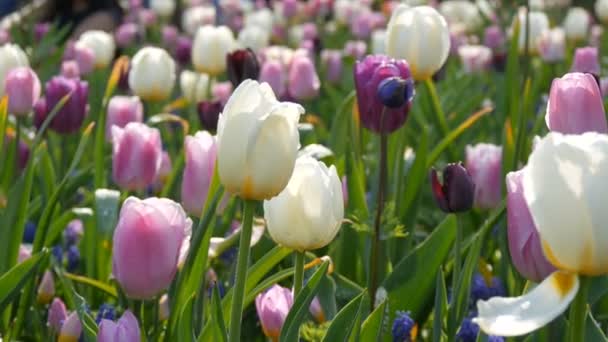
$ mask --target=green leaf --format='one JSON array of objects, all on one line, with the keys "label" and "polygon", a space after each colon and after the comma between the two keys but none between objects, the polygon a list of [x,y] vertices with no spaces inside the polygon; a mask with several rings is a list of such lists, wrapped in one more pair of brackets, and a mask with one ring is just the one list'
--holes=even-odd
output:
[{"label": "green leaf", "polygon": [[[190,341],[194,340],[193,325],[192,327],[193,319],[192,315],[195,296],[197,294],[191,294],[187,299],[182,307],[182,309],[179,313],[178,327],[177,331],[178,341]],[[177,307],[176,310],[180,308],[181,307]]]},{"label": "green leaf", "polygon": [[4,312],[7,305],[18,295],[25,284],[34,274],[40,264],[48,254],[48,250],[43,250],[23,262],[18,264],[5,273],[0,278],[0,312]]},{"label": "green leaf", "polygon": [[317,270],[309,280],[295,299],[294,303],[288,314],[281,330],[280,341],[290,342],[299,340],[299,330],[300,326],[306,317],[309,311],[309,306],[317,292],[322,278],[325,274],[329,265],[329,262],[324,262]]},{"label": "green leaf", "polygon": [[96,238],[90,242],[90,246],[93,246],[93,250],[89,254],[97,257],[93,258],[98,262],[95,267],[97,279],[106,280],[109,278],[110,274],[112,236],[118,220],[120,201],[120,192],[115,190],[103,189],[95,189],[95,217],[96,221],[95,228],[90,230],[91,235]]},{"label": "green leaf", "polygon": [[70,273],[64,273],[66,278],[79,283],[90,286],[96,289],[100,290],[109,295],[115,298],[118,298],[118,294],[116,290],[112,285],[90,278]]},{"label": "green leaf", "polygon": [[322,342],[347,341],[353,330],[354,325],[357,320],[360,319],[363,309],[363,300],[367,292],[364,291],[342,308],[334,318],[329,327]]},{"label": "green leaf", "polygon": [[591,312],[588,311],[586,321],[585,340],[589,341],[600,342],[608,342],[608,339],[602,329],[599,323],[596,321]]},{"label": "green leaf", "polygon": [[341,104],[335,117],[332,122],[328,145],[337,155],[342,155],[344,152],[348,143],[347,139],[349,134],[349,126],[352,120],[352,108],[355,103],[356,93],[353,89],[346,97]]},{"label": "green leaf", "polygon": [[439,224],[425,241],[420,244],[408,255],[401,260],[394,268],[392,272],[384,281],[383,286],[388,293],[389,321],[393,320],[397,310],[410,311],[414,320],[418,322],[425,320],[424,312],[432,299],[437,271],[449,253],[456,234],[456,220],[453,215],[449,215]]},{"label": "green leaf", "polygon": [[434,313],[433,320],[433,342],[442,342],[443,328],[442,330],[443,322],[443,315],[448,305],[447,296],[447,290],[445,285],[445,281],[442,269],[440,268],[437,274],[436,282],[435,295]]},{"label": "green leaf", "polygon": [[223,316],[221,305],[221,299],[220,299],[217,285],[213,287],[212,296],[211,307],[212,313],[211,317],[214,335],[213,341],[217,341],[226,342],[228,339],[227,332]]},{"label": "green leaf", "polygon": [[361,334],[361,341],[382,341],[383,337],[384,322],[387,314],[387,302],[386,300],[379,304],[364,322],[363,322]]},{"label": "green leaf", "polygon": [[405,218],[406,226],[409,226],[407,221],[412,221],[415,219],[414,210],[414,202],[419,193],[420,188],[426,183],[428,170],[427,163],[427,158],[429,146],[428,131],[427,127],[422,127],[418,142],[418,146],[416,150],[414,162],[406,177],[405,183],[405,194],[402,196],[404,200],[399,200],[401,196],[397,197],[399,202],[398,211]]}]

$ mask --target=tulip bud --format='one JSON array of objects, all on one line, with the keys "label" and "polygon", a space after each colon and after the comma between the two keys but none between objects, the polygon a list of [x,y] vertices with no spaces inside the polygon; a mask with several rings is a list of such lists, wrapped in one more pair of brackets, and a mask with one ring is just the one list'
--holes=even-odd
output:
[{"label": "tulip bud", "polygon": [[345,55],[353,57],[356,60],[361,60],[366,55],[367,49],[367,44],[363,41],[347,41],[344,47],[343,52]]},{"label": "tulip bud", "polygon": [[63,61],[61,67],[61,75],[67,78],[77,79],[80,78],[80,71],[78,63],[74,60],[66,60],[68,61]]},{"label": "tulip bud", "polygon": [[157,16],[155,12],[153,10],[146,8],[140,8],[137,12],[137,20],[141,26],[145,27],[143,28],[148,28],[156,24],[157,20]]},{"label": "tulip bud", "polygon": [[167,18],[171,17],[175,10],[176,5],[175,0],[150,0],[150,8],[157,14],[161,17],[163,18]]},{"label": "tulip bud", "polygon": [[160,101],[169,97],[173,88],[175,81],[175,63],[171,57],[165,50],[154,47],[144,47],[138,51],[132,59],[128,82],[131,89],[136,95],[145,100],[154,101]]},{"label": "tulip bud", "polygon": [[547,260],[543,253],[540,238],[529,209],[525,201],[522,181],[523,177],[523,171],[520,171],[508,173],[506,177],[507,191],[507,231],[510,255],[513,263],[518,272],[526,278],[535,282],[540,282],[556,269]]},{"label": "tulip bud", "polygon": [[178,28],[172,25],[166,25],[162,27],[161,31],[161,35],[162,43],[165,47],[170,48],[174,48],[176,44],[177,40],[179,36],[179,32]]},{"label": "tulip bud", "polygon": [[594,7],[597,17],[604,23],[608,22],[608,0],[596,0]]},{"label": "tulip bud", "polygon": [[491,66],[492,60],[493,55],[491,49],[485,46],[481,45],[464,45],[458,48],[458,54],[460,58],[463,65],[463,69],[465,73],[470,73],[481,72],[485,71]]},{"label": "tulip bud", "polygon": [[579,41],[586,40],[587,38],[591,22],[591,18],[588,12],[584,8],[580,7],[570,7],[564,20],[563,25],[567,39],[573,41]]},{"label": "tulip bud", "polygon": [[450,213],[463,212],[471,209],[473,205],[475,190],[475,185],[467,170],[461,163],[449,163],[442,171],[443,185],[439,181],[437,171],[432,168],[431,175],[432,191],[437,204],[443,212]]},{"label": "tulip bud", "polygon": [[573,72],[585,73],[589,73],[596,77],[599,77],[601,70],[598,54],[598,49],[595,47],[586,47],[582,48],[576,48],[573,63],[571,70]]},{"label": "tulip bud", "polygon": [[69,95],[68,99],[50,123],[50,128],[58,133],[63,134],[73,133],[79,130],[88,111],[88,82],[75,79],[71,79],[60,76],[56,76],[47,82],[45,87],[46,91],[46,111],[47,113],[53,110],[64,96]]},{"label": "tulip bud", "polygon": [[57,333],[62,329],[62,325],[67,318],[67,312],[64,302],[59,298],[54,298],[48,310],[48,315],[47,324],[53,332]]},{"label": "tulip bud", "polygon": [[42,304],[46,304],[51,301],[55,294],[55,286],[53,276],[50,271],[45,271],[42,278],[37,291],[37,299],[38,303]]},{"label": "tulip bud", "polygon": [[338,232],[344,217],[344,205],[341,182],[333,165],[329,169],[322,163],[310,157],[303,156],[297,159],[293,174],[285,189],[274,198],[264,201],[264,215],[270,235],[274,241],[281,245],[301,251],[317,249],[325,246],[331,242]]},{"label": "tulip bud", "polygon": [[113,180],[124,189],[135,190],[142,190],[151,185],[155,181],[162,162],[162,155],[161,138],[159,130],[138,122],[130,122],[123,128],[112,126],[113,156]]},{"label": "tulip bud", "polygon": [[209,82],[211,81],[208,75],[195,72],[188,70],[183,70],[180,75],[180,86],[183,97],[190,103],[194,104],[208,99],[210,94],[208,94],[210,90]]},{"label": "tulip bud", "polygon": [[178,266],[186,257],[188,250],[192,223],[180,205],[170,199],[153,197],[143,200],[133,197],[129,197],[124,202],[119,215],[119,219],[113,237],[113,274],[124,291],[127,297],[135,299],[150,299],[168,287],[172,281]]},{"label": "tulip bud", "polygon": [[323,65],[325,69],[325,76],[330,83],[339,83],[342,79],[343,66],[342,59],[342,52],[338,50],[323,50],[321,53],[321,60]]},{"label": "tulip bud", "polygon": [[316,295],[311,302],[310,306],[309,307],[309,311],[318,323],[324,323],[326,319],[325,315],[319,299]]},{"label": "tulip bud", "polygon": [[58,342],[73,342],[78,341],[81,335],[82,331],[82,326],[77,312],[75,311],[68,315],[61,327],[60,334],[59,332]]},{"label": "tulip bud", "polygon": [[275,94],[279,95],[279,98],[283,97],[286,93],[286,88],[287,78],[283,66],[279,61],[273,60],[268,60],[263,64],[261,69],[259,78],[260,82],[263,82],[269,84]]},{"label": "tulip bud", "polygon": [[283,324],[293,304],[293,296],[291,290],[288,289],[275,284],[265,292],[258,295],[255,300],[257,314],[263,329],[264,334],[269,338],[275,341],[278,341]]},{"label": "tulip bud", "polygon": [[78,64],[79,72],[84,75],[90,74],[95,68],[95,59],[94,50],[86,46],[77,43],[74,47],[74,56],[75,60]]},{"label": "tulip bud", "polygon": [[40,80],[34,71],[28,67],[18,67],[10,70],[5,79],[5,94],[8,95],[8,112],[18,116],[24,116],[32,111],[34,103],[40,98],[41,88]]},{"label": "tulip bud", "polygon": [[[8,74],[13,68],[20,67],[28,67],[29,63],[26,55],[23,51],[18,45],[12,44],[5,44],[0,47],[0,84],[5,84],[5,79]],[[5,92],[4,87],[0,87],[0,97],[4,96]]]},{"label": "tulip bud", "polygon": [[502,147],[490,144],[481,143],[474,146],[466,145],[466,157],[465,166],[475,185],[475,194],[474,201],[475,207],[485,209],[491,209],[497,207],[501,200],[502,179]]},{"label": "tulip bud", "polygon": [[541,35],[538,41],[538,48],[540,56],[544,61],[552,63],[562,61],[565,57],[566,42],[565,41],[565,33],[563,29],[558,27],[553,29],[544,31]]},{"label": "tulip bud", "polygon": [[357,98],[359,117],[363,126],[372,131],[378,133],[390,133],[401,127],[407,119],[414,91],[412,87],[408,86],[404,88],[402,93],[404,101],[401,106],[394,108],[386,108],[378,94],[380,83],[388,78],[398,77],[406,81],[410,78],[410,70],[406,61],[402,60],[395,60],[382,55],[369,55],[364,60],[356,63],[354,70],[354,75]]},{"label": "tulip bud", "polygon": [[97,336],[97,342],[106,342],[129,341],[136,342],[141,340],[140,329],[136,317],[132,314],[130,310],[126,310],[120,319],[116,322],[106,319],[102,319],[99,328]]},{"label": "tulip bud", "polygon": [[276,196],[287,184],[292,174],[299,145],[299,135],[297,124],[304,109],[298,104],[278,101],[268,84],[246,79],[236,89],[230,98],[219,118],[217,134],[218,158],[218,169],[221,182],[228,192],[237,194],[244,199],[266,199]]},{"label": "tulip bud", "polygon": [[209,188],[214,171],[217,152],[215,137],[204,131],[199,131],[193,136],[186,136],[185,141],[185,152],[186,158],[182,181],[182,190],[181,195],[183,205],[186,211],[193,215],[197,216],[201,214],[207,198]]},{"label": "tulip bud", "polygon": [[311,59],[307,57],[294,57],[294,58],[289,69],[288,84],[288,91],[290,96],[299,101],[310,100],[318,96],[320,89],[320,81],[316,71],[315,66]]},{"label": "tulip bud", "polygon": [[257,26],[249,26],[244,28],[239,32],[238,37],[238,41],[240,46],[251,49],[256,52],[259,51],[268,45],[270,40],[270,33],[266,31],[262,28]]},{"label": "tulip bud", "polygon": [[115,44],[113,36],[104,31],[98,30],[90,30],[92,31],[87,31],[81,34],[80,37],[76,43],[75,47],[82,46],[87,47],[93,51],[95,68],[105,68],[109,66],[114,58],[115,50]]},{"label": "tulip bud", "polygon": [[499,51],[504,49],[505,41],[505,37],[503,32],[501,28],[497,25],[493,25],[486,28],[484,32],[484,45],[494,51]]},{"label": "tulip bud", "polygon": [[580,134],[592,131],[602,133],[608,133],[608,124],[606,120],[601,92],[595,79],[592,75],[579,73],[569,73],[561,78],[554,79],[551,86],[545,119],[547,126],[549,130],[567,134]]},{"label": "tulip bud", "polygon": [[206,73],[212,76],[217,76],[226,70],[226,55],[230,53],[237,44],[232,33],[228,27],[224,26],[215,27],[210,25],[207,25],[199,28],[195,36],[192,49],[192,62],[194,66],[199,72]]},{"label": "tulip bud", "polygon": [[[405,59],[411,67],[413,79],[420,81],[428,79],[444,65],[450,49],[450,39],[448,27],[446,21],[434,8],[427,6],[409,7],[405,5],[400,5],[393,12],[387,28],[387,52],[390,57],[401,59]],[[430,39],[410,39],[407,37],[423,37],[424,35]]]},{"label": "tulip bud", "polygon": [[260,73],[260,67],[255,53],[250,48],[233,51],[226,56],[226,60],[228,73],[228,77],[235,88],[243,81],[247,79],[257,80]]},{"label": "tulip bud", "polygon": [[483,22],[482,16],[475,2],[458,0],[450,0],[446,1],[442,1],[439,5],[439,12],[446,20],[451,27],[458,26],[462,26],[466,32],[474,32]]},{"label": "tulip bud", "polygon": [[[520,53],[524,53],[526,46],[526,38],[528,42],[528,52],[535,55],[538,51],[538,42],[543,33],[549,29],[549,21],[547,16],[544,12],[534,11],[530,11],[528,18],[529,24],[526,26],[526,10],[521,8],[518,12],[519,32],[518,44]],[[525,28],[529,25],[529,33],[528,35]]]},{"label": "tulip bud", "polygon": [[233,88],[232,84],[229,82],[218,82],[213,85],[212,90],[212,94],[214,99],[220,102],[222,106],[226,104],[231,94],[232,94]]},{"label": "tulip bud", "polygon": [[18,263],[20,263],[30,258],[32,254],[32,245],[28,244],[20,244],[18,258]]},{"label": "tulip bud", "polygon": [[116,43],[118,47],[124,48],[128,47],[134,43],[137,37],[138,33],[138,26],[134,23],[126,23],[119,26],[116,30],[114,35]]},{"label": "tulip bud", "polygon": [[203,127],[207,130],[214,133],[217,129],[217,127],[219,116],[223,108],[221,102],[217,101],[205,101],[198,103],[197,107],[199,119]]},{"label": "tulip bud", "polygon": [[107,115],[105,131],[106,140],[111,141],[112,135],[112,126],[123,128],[130,122],[143,122],[143,105],[137,96],[124,96],[116,95],[109,100],[107,108]]},{"label": "tulip bud", "polygon": [[183,66],[189,64],[191,60],[192,50],[192,41],[189,37],[181,36],[177,38],[175,49],[175,52],[174,52],[176,60]]}]

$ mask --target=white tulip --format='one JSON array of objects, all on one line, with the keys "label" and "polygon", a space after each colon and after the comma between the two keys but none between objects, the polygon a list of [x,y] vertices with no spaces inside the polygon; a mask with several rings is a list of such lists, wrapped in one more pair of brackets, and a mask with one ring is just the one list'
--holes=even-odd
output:
[{"label": "white tulip", "polygon": [[608,0],[596,0],[594,8],[595,8],[595,12],[597,16],[601,21],[605,23],[608,22]]},{"label": "white tulip", "polygon": [[573,41],[581,41],[587,38],[591,23],[591,17],[585,9],[581,7],[571,7],[568,11],[563,23],[563,25],[566,36],[567,39]]},{"label": "white tulip", "polygon": [[387,34],[386,30],[380,29],[373,31],[371,37],[371,50],[373,54],[386,54],[386,46]]},{"label": "white tulip", "polygon": [[[17,67],[24,67],[29,66],[29,62],[27,57],[25,53],[18,45],[14,44],[7,43],[0,47],[0,84],[5,84],[5,79],[10,70]],[[0,89],[0,97],[4,96],[5,90],[3,85]]]},{"label": "white tulip", "polygon": [[439,11],[450,25],[459,24],[463,25],[466,28],[467,32],[472,32],[478,28],[483,22],[477,6],[473,3],[466,0],[446,0],[448,1],[441,2],[439,6]]},{"label": "white tulip", "polygon": [[210,90],[210,79],[208,75],[203,73],[199,73],[188,70],[183,70],[180,75],[180,86],[183,97],[190,103],[195,104],[204,100],[208,99]]},{"label": "white tulip", "polygon": [[201,26],[214,24],[216,17],[216,9],[211,6],[195,6],[184,10],[182,17],[182,26],[185,32],[192,36],[194,36],[198,28]]},{"label": "white tulip", "polygon": [[[538,51],[538,42],[545,31],[549,30],[549,21],[547,16],[544,12],[530,11],[529,18],[529,27],[530,31],[528,41],[528,49],[531,54],[536,54]],[[526,36],[526,10],[522,8],[518,11],[519,31],[518,44],[520,53],[525,50]]]},{"label": "white tulip", "polygon": [[265,31],[270,32],[272,31],[274,23],[274,16],[272,11],[268,8],[264,8],[254,12],[246,14],[244,20],[244,27],[258,26],[264,29]]},{"label": "white tulip", "polygon": [[250,48],[256,53],[262,49],[268,46],[270,39],[270,33],[262,28],[257,26],[250,26],[244,28],[239,32],[238,39],[239,45],[244,48]]},{"label": "white tulip", "polygon": [[217,76],[226,70],[226,55],[231,52],[236,47],[236,42],[232,32],[227,26],[217,26],[206,25],[199,28],[195,36],[192,49],[192,62],[197,71],[206,73],[212,76]]},{"label": "white tulip", "polygon": [[538,51],[540,56],[544,61],[554,63],[563,60],[565,57],[566,44],[565,33],[563,29],[558,27],[545,31],[542,33],[538,40]]},{"label": "white tulip", "polygon": [[329,168],[323,163],[307,156],[297,158],[292,177],[284,190],[277,196],[264,202],[264,216],[266,220],[268,232],[274,241],[284,246],[300,251],[312,250],[326,246],[334,239],[341,225],[344,215],[344,205],[342,191],[342,184],[333,165]]},{"label": "white tulip", "polygon": [[166,99],[170,95],[175,83],[176,73],[176,69],[175,62],[165,50],[155,47],[144,47],[136,53],[131,62],[131,67],[128,80],[129,86],[134,93],[141,98],[146,100],[157,101]]},{"label": "white tulip", "polygon": [[446,20],[433,8],[428,6],[410,7],[402,4],[395,9],[388,24],[387,35],[387,53],[390,57],[408,60],[413,78],[420,81],[428,79],[443,66],[448,56],[450,48],[450,37]]},{"label": "white tulip", "polygon": [[279,102],[269,85],[252,80],[245,80],[235,89],[218,120],[217,136],[218,154],[217,158],[220,181],[227,191],[238,195],[242,198],[260,200],[274,197],[283,190],[292,174],[299,146],[299,134],[297,126],[300,117],[304,112],[304,108],[298,104],[286,102]]},{"label": "white tulip", "polygon": [[176,6],[175,0],[150,0],[150,8],[157,14],[161,17],[166,18],[168,18],[173,15],[173,14],[175,10]]},{"label": "white tulip", "polygon": [[523,172],[524,197],[539,234],[545,256],[559,271],[555,272],[529,293],[517,298],[494,298],[478,303],[479,316],[476,321],[484,332],[491,335],[514,336],[526,334],[545,325],[563,312],[576,295],[579,285],[577,274],[594,276],[608,273],[608,251],[605,247],[608,243],[608,213],[603,205],[608,189],[608,136],[596,133],[586,133],[582,135],[564,135],[553,132],[541,140],[533,151]]},{"label": "white tulip", "polygon": [[94,63],[96,68],[105,68],[109,66],[114,58],[116,48],[113,35],[101,30],[90,30],[92,31],[87,31],[81,34],[78,40],[75,44],[83,46],[92,50],[95,58]]}]

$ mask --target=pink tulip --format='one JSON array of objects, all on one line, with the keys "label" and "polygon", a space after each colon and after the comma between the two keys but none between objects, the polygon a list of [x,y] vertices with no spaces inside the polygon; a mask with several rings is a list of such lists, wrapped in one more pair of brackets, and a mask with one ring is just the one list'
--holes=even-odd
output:
[{"label": "pink tulip", "polygon": [[43,275],[37,291],[37,301],[42,304],[46,304],[51,301],[55,294],[55,286],[53,276],[51,272],[47,270]]},{"label": "pink tulip", "polygon": [[606,119],[600,90],[596,80],[592,75],[580,73],[569,73],[562,77],[554,79],[551,86],[545,119],[549,130],[567,134],[581,134],[587,132],[591,132],[608,133],[608,125]]},{"label": "pink tulip", "polygon": [[310,100],[318,96],[320,89],[320,81],[315,68],[314,64],[310,58],[304,57],[295,57],[293,58],[289,72],[288,91],[290,96],[299,101]]},{"label": "pink tulip", "polygon": [[162,31],[162,39],[163,45],[167,46],[168,47],[174,47],[177,41],[179,35],[179,31],[176,26],[168,25],[167,26],[163,26]]},{"label": "pink tulip", "polygon": [[59,335],[58,341],[78,341],[82,332],[82,326],[77,312],[74,311],[66,318],[61,328]]},{"label": "pink tulip", "polygon": [[466,145],[466,155],[465,168],[469,173],[475,185],[474,203],[475,207],[483,209],[491,209],[496,207],[501,201],[502,171],[502,147],[490,144],[481,143],[474,146]]},{"label": "pink tulip", "polygon": [[135,96],[122,96],[118,95],[112,97],[109,101],[107,108],[107,115],[105,133],[107,141],[110,141],[112,136],[112,126],[123,128],[130,122],[143,122],[143,105],[139,98]]},{"label": "pink tulip", "polygon": [[134,42],[137,37],[138,31],[138,26],[134,23],[124,23],[117,28],[114,36],[115,36],[116,45],[122,48],[127,47],[134,43]]},{"label": "pink tulip", "polygon": [[158,129],[149,127],[143,123],[135,122],[130,122],[123,128],[112,126],[113,156],[113,178],[116,183],[124,189],[135,190],[141,190],[152,184],[156,180],[162,161],[161,137]]},{"label": "pink tulip", "polygon": [[93,50],[80,44],[74,44],[74,56],[77,63],[79,67],[79,70],[82,75],[86,75],[90,73],[94,70],[95,62],[95,56]]},{"label": "pink tulip", "polygon": [[141,340],[140,329],[136,317],[128,310],[126,310],[120,319],[116,322],[106,319],[101,320],[97,337],[97,342],[115,342],[119,341],[130,342],[138,342]]},{"label": "pink tulip", "polygon": [[358,40],[356,41],[347,41],[345,45],[343,50],[345,55],[354,57],[356,59],[354,60],[359,60],[363,58],[366,54],[367,50],[367,45],[364,41]]},{"label": "pink tulip", "polygon": [[293,304],[293,296],[291,290],[275,284],[265,292],[258,295],[255,301],[257,313],[265,335],[274,341],[278,341],[282,326]]},{"label": "pink tulip", "polygon": [[309,310],[311,314],[315,319],[318,323],[324,323],[326,319],[325,314],[322,307],[319,299],[315,296],[311,302],[310,307],[309,305]]},{"label": "pink tulip", "polygon": [[179,265],[185,258],[188,251],[191,232],[192,222],[178,203],[166,198],[148,198],[144,200],[129,196],[125,201],[121,209],[118,222],[113,237],[113,274],[127,296],[134,299],[150,299],[167,288],[172,281]]},{"label": "pink tulip", "polygon": [[595,47],[585,47],[581,48],[576,48],[573,63],[571,70],[572,72],[589,73],[597,77],[600,75],[600,64],[598,54],[598,49]]},{"label": "pink tulip", "polygon": [[297,13],[298,9],[298,1],[296,0],[284,0],[282,1],[283,9],[283,14],[286,18],[290,18],[294,17]]},{"label": "pink tulip", "polygon": [[35,103],[40,98],[41,90],[41,84],[39,79],[35,72],[30,67],[18,67],[9,71],[5,80],[5,92],[8,97],[8,112],[18,116],[25,116],[31,112]]},{"label": "pink tulip", "polygon": [[537,282],[541,281],[556,269],[548,262],[543,253],[539,235],[524,197],[523,182],[523,170],[508,173],[506,177],[507,191],[507,221],[509,249],[512,261],[515,267],[521,275],[530,280]]},{"label": "pink tulip", "polygon": [[220,82],[216,83],[213,85],[212,94],[214,99],[220,102],[223,107],[227,102],[229,98],[232,93],[233,89],[232,83],[228,81],[224,81],[226,82]]},{"label": "pink tulip", "polygon": [[193,136],[186,136],[185,141],[185,150],[186,158],[182,181],[182,189],[181,196],[183,205],[187,212],[197,216],[201,214],[205,203],[215,166],[217,150],[215,137],[204,131],[199,131]]},{"label": "pink tulip", "polygon": [[19,252],[18,257],[18,263],[20,263],[30,258],[32,254],[32,246],[28,244],[29,245],[24,244],[20,244]]},{"label": "pink tulip", "polygon": [[285,95],[286,91],[286,84],[287,82],[285,72],[283,66],[280,62],[275,60],[270,59],[263,64],[260,72],[259,81],[268,83],[273,90],[277,97],[281,98]]},{"label": "pink tulip", "polygon": [[76,79],[80,78],[80,71],[78,63],[74,60],[67,60],[62,62],[61,69],[61,75],[67,78],[72,78]]},{"label": "pink tulip", "polygon": [[326,73],[325,75],[328,82],[333,83],[339,83],[342,78],[343,67],[342,58],[342,52],[338,50],[324,50],[321,54],[321,60],[324,67],[325,67]]},{"label": "pink tulip", "polygon": [[59,298],[54,298],[48,310],[48,314],[47,325],[56,333],[60,331],[63,323],[67,317],[67,312],[64,302]]},{"label": "pink tulip", "polygon": [[501,51],[504,47],[505,41],[505,37],[503,32],[500,26],[494,25],[486,28],[484,34],[484,45],[493,50],[494,51]]}]

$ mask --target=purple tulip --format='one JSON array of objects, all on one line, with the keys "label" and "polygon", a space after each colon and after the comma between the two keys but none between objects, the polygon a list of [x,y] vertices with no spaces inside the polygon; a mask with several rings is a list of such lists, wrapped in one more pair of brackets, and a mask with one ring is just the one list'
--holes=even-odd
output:
[{"label": "purple tulip", "polygon": [[34,34],[36,43],[37,42],[39,42],[50,32],[51,28],[51,24],[47,22],[40,22],[42,23],[37,23],[34,28]]},{"label": "purple tulip", "polygon": [[80,240],[84,234],[84,226],[82,220],[78,219],[74,219],[69,222],[66,227],[63,233],[65,242],[69,246],[77,244]]},{"label": "purple tulip", "polygon": [[175,26],[171,25],[165,25],[167,26],[163,26],[161,34],[162,36],[162,41],[163,45],[170,48],[175,46],[177,42],[179,34],[179,30]]},{"label": "purple tulip", "polygon": [[186,65],[190,63],[191,59],[192,41],[189,37],[185,36],[179,36],[175,44],[175,49],[174,53],[176,61],[182,65]]},{"label": "purple tulip", "polygon": [[73,133],[79,130],[83,122],[88,110],[88,82],[79,80],[66,78],[62,76],[55,76],[46,83],[46,110],[49,114],[64,96],[71,94],[66,102],[59,110],[57,114],[50,123],[50,128],[61,134],[66,134]]},{"label": "purple tulip", "polygon": [[291,290],[275,284],[265,292],[258,295],[255,301],[257,313],[265,335],[274,341],[278,341],[282,326],[293,304],[293,296]]},{"label": "purple tulip", "polygon": [[431,180],[432,190],[436,203],[443,212],[450,213],[463,212],[471,209],[473,205],[474,193],[475,186],[470,175],[465,167],[460,163],[452,163],[445,166],[442,172],[443,184],[439,181],[438,175],[436,170],[432,169],[430,176]]},{"label": "purple tulip", "polygon": [[298,1],[296,0],[284,0],[282,1],[283,9],[283,15],[287,18],[291,18],[295,16],[297,14],[298,10]]},{"label": "purple tulip", "polygon": [[602,97],[600,90],[595,78],[591,74],[575,73],[568,73],[562,77],[554,79],[552,83],[545,118],[547,126],[550,131],[554,131],[566,134],[581,134],[587,132],[591,132],[608,133],[608,125],[606,120]]},{"label": "purple tulip", "polygon": [[47,106],[46,103],[46,99],[42,96],[34,105],[33,109],[34,111],[34,115],[33,122],[36,129],[40,129],[41,126],[46,118],[48,114]]},{"label": "purple tulip", "polygon": [[600,66],[598,54],[598,49],[595,47],[585,47],[581,48],[576,48],[573,63],[571,70],[573,72],[585,73],[589,73],[595,76],[595,77],[599,77],[600,73]]},{"label": "purple tulip", "polygon": [[61,69],[61,75],[67,78],[78,79],[80,78],[80,72],[78,64],[75,60],[67,60],[62,62]]},{"label": "purple tulip", "polygon": [[361,60],[366,55],[367,49],[367,45],[364,41],[359,40],[355,41],[348,41],[345,45],[343,51],[345,55],[353,57],[356,60]]},{"label": "purple tulip", "polygon": [[321,61],[326,71],[325,75],[328,82],[333,83],[339,83],[342,79],[343,66],[342,57],[342,52],[339,50],[324,50],[321,54]]},{"label": "purple tulip", "polygon": [[320,89],[320,81],[313,62],[309,57],[297,56],[292,61],[289,71],[288,82],[288,91],[290,96],[299,101],[310,100],[318,96]]},{"label": "purple tulip", "polygon": [[28,67],[18,67],[9,71],[5,79],[5,94],[8,95],[8,112],[18,116],[25,116],[31,112],[35,103],[40,98],[41,88],[40,80],[34,71]]},{"label": "purple tulip", "polygon": [[113,274],[127,296],[134,299],[150,299],[168,287],[172,281],[179,265],[185,258],[188,251],[192,222],[178,203],[166,198],[148,198],[143,200],[133,197],[128,197],[123,204],[113,238]]},{"label": "purple tulip", "polygon": [[407,98],[404,104],[397,108],[386,108],[377,95],[380,84],[386,79],[393,77],[398,77],[404,80],[408,80],[411,78],[409,66],[405,60],[397,60],[381,55],[370,55],[363,60],[357,62],[354,68],[354,75],[360,121],[363,126],[372,131],[378,133],[390,133],[401,127],[406,122],[411,104],[411,98]]},{"label": "purple tulip", "polygon": [[47,324],[56,334],[60,331],[63,323],[67,318],[67,313],[66,306],[60,298],[54,298],[48,310]]},{"label": "purple tulip", "polygon": [[503,32],[501,28],[497,25],[493,25],[486,28],[484,34],[484,45],[493,50],[494,51],[501,51],[504,47],[505,41],[505,37]]},{"label": "purple tulip", "polygon": [[350,23],[350,29],[354,37],[358,39],[365,40],[369,38],[371,34],[373,28],[374,22],[374,17],[373,13],[369,10],[364,10],[353,18]]},{"label": "purple tulip", "polygon": [[223,108],[222,102],[217,101],[205,101],[198,103],[197,108],[200,121],[203,127],[204,128],[209,131],[214,132],[217,130],[217,126],[220,114]]},{"label": "purple tulip", "polygon": [[112,126],[123,128],[130,122],[143,122],[143,105],[139,98],[135,96],[121,96],[117,95],[112,97],[109,101],[107,108],[107,115],[105,131],[106,139],[110,142],[112,134]]},{"label": "purple tulip", "polygon": [[95,67],[95,55],[93,50],[81,44],[76,43],[74,46],[74,58],[79,66],[79,70],[82,75],[86,75],[91,73]]},{"label": "purple tulip", "polygon": [[527,204],[524,198],[523,181],[523,170],[508,173],[506,177],[507,199],[507,221],[509,249],[513,264],[520,274],[526,278],[535,282],[540,282],[556,269],[548,262],[543,253],[539,235]]},{"label": "purple tulip", "polygon": [[260,73],[259,81],[268,83],[278,98],[282,98],[286,93],[286,86],[287,80],[283,65],[279,61],[273,60],[269,60],[263,63]]},{"label": "purple tulip", "polygon": [[114,342],[118,341],[131,342],[139,342],[141,339],[139,324],[136,318],[130,310],[126,310],[120,319],[116,322],[106,319],[101,320],[97,337],[97,342]]},{"label": "purple tulip", "polygon": [[127,124],[123,129],[116,126],[112,126],[113,156],[113,180],[124,189],[135,190],[141,190],[153,184],[157,177],[162,161],[162,153],[161,138],[159,130],[138,122],[132,122]]},{"label": "purple tulip", "polygon": [[185,152],[186,158],[182,181],[182,188],[181,197],[184,208],[191,214],[197,216],[201,214],[205,203],[213,174],[216,161],[217,150],[215,137],[204,131],[199,131],[193,136],[186,136],[185,141]]},{"label": "purple tulip", "polygon": [[466,145],[466,157],[465,166],[469,173],[475,185],[475,192],[474,201],[475,207],[483,209],[491,209],[496,207],[501,201],[502,174],[502,147],[491,144],[480,143],[474,146]]},{"label": "purple tulip", "polygon": [[58,341],[78,341],[81,335],[82,331],[82,326],[77,312],[75,311],[68,315],[61,327],[59,335]]},{"label": "purple tulip", "polygon": [[117,28],[114,36],[115,36],[116,45],[119,47],[124,48],[129,46],[134,43],[137,37],[138,33],[138,26],[134,23],[124,23]]}]

